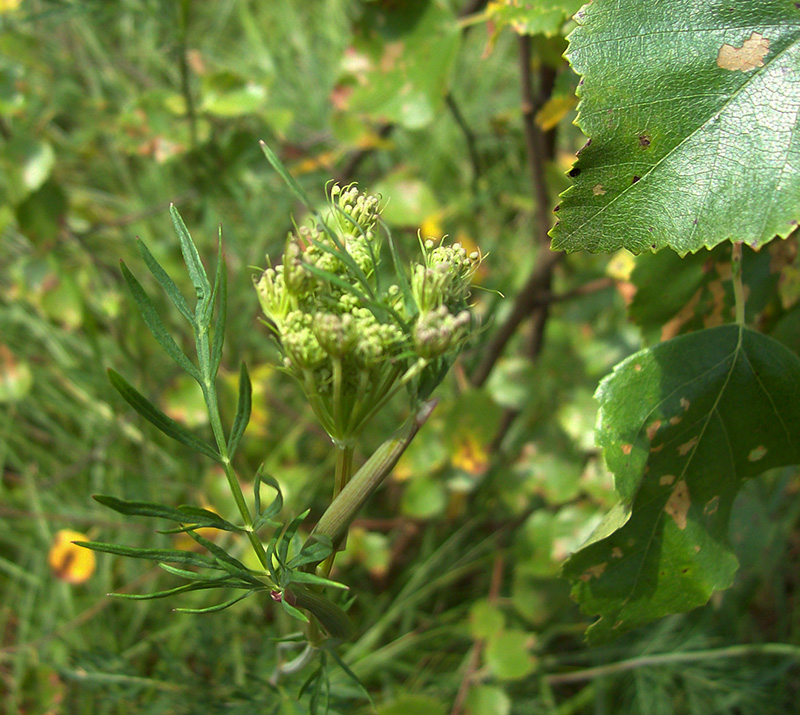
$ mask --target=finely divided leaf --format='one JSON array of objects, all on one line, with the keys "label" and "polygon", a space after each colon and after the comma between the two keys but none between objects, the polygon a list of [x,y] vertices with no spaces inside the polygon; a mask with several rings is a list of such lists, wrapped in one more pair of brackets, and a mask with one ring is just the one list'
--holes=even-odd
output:
[{"label": "finely divided leaf", "polygon": [[184,260],[191,280],[196,292],[198,300],[195,313],[200,314],[210,299],[211,287],[203,264],[196,247],[179,213],[174,205],[170,205],[170,211],[174,227],[179,239]]},{"label": "finely divided leaf", "polygon": [[136,240],[141,254],[146,264],[153,275],[181,313],[190,323],[193,322],[193,315],[177,286],[151,253],[142,240]]},{"label": "finely divided leaf", "polygon": [[208,444],[197,437],[177,422],[166,415],[142,395],[120,375],[112,369],[108,369],[108,374],[111,384],[132,407],[166,435],[221,463],[221,458],[218,452]]},{"label": "finely divided leaf", "polygon": [[192,528],[209,527],[229,531],[242,532],[243,528],[230,523],[212,511],[198,507],[186,505],[175,508],[150,502],[125,500],[110,496],[100,495],[94,495],[93,498],[98,502],[122,514],[163,518],[183,524],[191,524]]},{"label": "finely divided leaf", "polygon": [[682,255],[730,239],[758,247],[778,236],[786,237],[800,220],[800,81],[800,7],[787,0],[761,0],[755,3],[720,0],[594,0],[576,15],[579,26],[570,36],[567,56],[576,72],[582,75],[577,125],[591,138],[570,174],[576,183],[562,195],[558,225],[551,231],[553,249],[611,251],[623,247],[635,253],[669,246]]},{"label": "finely divided leaf", "polygon": [[597,395],[601,404],[596,434],[623,504],[565,564],[564,574],[574,582],[572,592],[584,612],[601,617],[587,632],[591,641],[602,642],[670,613],[683,612],[706,603],[713,591],[730,587],[738,563],[729,545],[728,528],[732,504],[743,482],[771,468],[800,463],[800,358],[769,337],[733,324],[682,336],[631,356],[600,384]]},{"label": "finely divided leaf", "polygon": [[138,281],[123,262],[120,262],[121,270],[135,301],[147,326],[155,338],[165,351],[178,365],[199,382],[201,378],[199,370],[182,351],[168,332],[153,303]]}]

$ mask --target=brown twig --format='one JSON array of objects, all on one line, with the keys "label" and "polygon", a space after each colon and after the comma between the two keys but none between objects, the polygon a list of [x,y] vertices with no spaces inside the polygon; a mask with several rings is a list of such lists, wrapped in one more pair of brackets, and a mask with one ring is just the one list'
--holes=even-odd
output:
[{"label": "brown twig", "polygon": [[[550,301],[545,298],[550,295],[553,271],[563,255],[548,252],[550,223],[549,199],[545,174],[545,163],[552,155],[554,145],[536,124],[535,116],[551,93],[555,79],[555,71],[543,64],[540,70],[538,90],[534,94],[534,84],[531,69],[531,37],[522,34],[519,38],[519,48],[523,129],[532,188],[537,207],[535,243],[542,257],[516,298],[510,314],[492,338],[481,361],[472,376],[472,384],[478,387],[484,384],[512,336],[525,319],[532,321],[526,352],[534,361],[543,349],[545,328],[549,315]],[[493,441],[493,448],[498,447],[519,412],[510,409],[505,411],[498,431]]]}]

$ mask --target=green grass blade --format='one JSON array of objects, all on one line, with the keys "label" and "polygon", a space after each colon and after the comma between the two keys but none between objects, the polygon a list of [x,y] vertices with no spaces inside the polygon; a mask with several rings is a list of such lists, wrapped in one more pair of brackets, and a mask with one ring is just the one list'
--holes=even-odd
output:
[{"label": "green grass blade", "polygon": [[137,244],[141,255],[150,271],[172,301],[175,306],[190,323],[193,322],[193,316],[191,311],[183,296],[175,283],[158,262],[149,250],[143,241],[137,239]]},{"label": "green grass blade", "polygon": [[181,249],[188,271],[191,280],[196,292],[198,300],[194,315],[202,314],[205,306],[210,299],[211,293],[211,286],[197,249],[179,213],[173,204],[170,204],[170,211],[174,228],[179,238]]},{"label": "green grass blade", "polygon": [[128,403],[141,415],[166,435],[203,454],[218,462],[222,461],[218,452],[207,443],[203,441],[177,422],[166,415],[148,400],[120,375],[112,369],[108,369],[109,379],[112,385]]},{"label": "green grass blade", "polygon": [[159,316],[154,304],[141,285],[122,260],[120,265],[123,276],[147,326],[157,341],[165,351],[176,363],[196,380],[200,382],[201,378],[198,368],[189,359],[173,339]]},{"label": "green grass blade", "polygon": [[237,449],[248,424],[250,419],[252,403],[252,385],[246,365],[243,361],[240,368],[239,391],[237,409],[231,430],[228,443],[228,449],[229,457],[232,459]]}]

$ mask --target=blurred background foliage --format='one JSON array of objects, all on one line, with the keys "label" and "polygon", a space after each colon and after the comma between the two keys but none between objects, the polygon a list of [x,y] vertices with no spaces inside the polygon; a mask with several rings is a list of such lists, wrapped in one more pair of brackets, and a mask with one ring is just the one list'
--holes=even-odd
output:
[{"label": "blurred background foliage", "polygon": [[[351,585],[358,636],[340,652],[373,699],[337,669],[330,672],[330,712],[437,713],[791,712],[798,702],[798,662],[780,651],[742,659],[727,646],[768,641],[800,645],[798,474],[784,469],[745,489],[735,511],[733,536],[742,565],[735,587],[694,613],[667,619],[603,648],[587,649],[581,638],[587,621],[569,599],[559,564],[584,540],[615,500],[612,482],[594,447],[595,387],[616,363],[641,345],[706,325],[730,313],[724,279],[729,256],[717,251],[681,261],[666,252],[647,257],[572,255],[553,266],[526,309],[540,317],[514,330],[499,359],[487,361],[498,328],[507,324],[528,279],[549,253],[541,234],[583,138],[573,125],[577,79],[561,57],[576,2],[533,3],[521,19],[519,2],[469,3],[453,0],[299,1],[5,0],[0,7],[0,708],[10,713],[87,713],[308,712],[310,693],[296,697],[307,674],[274,685],[269,678],[284,650],[275,642],[296,628],[270,601],[252,599],[214,616],[172,614],[172,601],[115,602],[104,594],[168,589],[175,577],[139,562],[71,549],[75,537],[163,548],[169,538],[99,507],[90,494],[198,505],[235,517],[223,475],[205,459],[163,438],[124,404],[105,379],[107,366],[124,374],[173,417],[200,431],[207,428],[200,394],[157,347],[125,292],[117,261],[124,259],[149,289],[133,239],[139,235],[185,290],[189,289],[167,209],[174,201],[206,260],[213,259],[220,223],[229,270],[229,322],[222,374],[232,418],[239,362],[246,360],[254,380],[253,418],[238,457],[245,475],[264,461],[283,486],[289,519],[312,503],[317,517],[329,496],[333,466],[330,447],[294,385],[273,367],[276,354],[259,316],[251,278],[303,214],[259,150],[260,138],[272,145],[309,195],[321,198],[327,181],[353,182],[388,199],[384,217],[401,247],[446,234],[487,254],[474,297],[484,328],[439,391],[442,403],[355,527],[334,576]],[[797,253],[792,239],[746,258],[753,267],[749,321],[775,328],[776,337],[799,349],[797,322],[784,308],[797,303]],[[385,438],[402,416],[396,411],[375,421],[360,457]],[[526,148],[525,117],[532,118],[541,149],[537,181]],[[521,53],[532,73],[533,108],[521,100]],[[652,275],[675,275],[670,291],[656,296]],[[180,606],[211,605],[203,592],[182,596]],[[156,291],[151,291],[169,327],[180,325]],[[713,647],[719,657],[695,657]]]}]

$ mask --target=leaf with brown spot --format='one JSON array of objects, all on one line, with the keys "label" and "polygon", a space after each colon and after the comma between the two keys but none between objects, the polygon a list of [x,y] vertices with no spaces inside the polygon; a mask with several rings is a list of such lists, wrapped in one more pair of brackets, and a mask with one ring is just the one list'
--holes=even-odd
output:
[{"label": "leaf with brown spot", "polygon": [[[730,587],[738,564],[728,540],[729,518],[734,501],[743,482],[771,468],[800,463],[800,358],[769,337],[733,324],[685,335],[640,352],[620,363],[598,388],[599,411],[596,438],[614,478],[621,501],[585,545],[568,559],[563,572],[573,583],[572,593],[584,612],[601,617],[587,632],[591,642],[602,642],[668,614],[686,611],[705,604],[714,591]],[[607,564],[602,573],[586,581],[581,578],[598,564]],[[679,422],[670,421],[677,413],[683,416]]]},{"label": "leaf with brown spot", "polygon": [[[788,1],[671,0],[656,3],[637,0],[593,0],[575,17],[579,27],[568,36],[567,58],[580,77],[577,124],[593,143],[581,153],[572,172],[575,182],[561,197],[560,223],[550,231],[554,250],[611,252],[623,247],[636,254],[668,247],[683,255],[737,240],[760,248],[777,236],[786,237],[794,229],[791,222],[800,220],[800,81],[800,24],[796,8]],[[592,191],[598,184],[606,189],[604,196]]]},{"label": "leaf with brown spot", "polygon": [[720,48],[717,58],[717,65],[721,68],[726,70],[748,72],[758,67],[764,67],[764,59],[769,51],[770,44],[769,40],[758,33],[754,32],[739,48],[726,43]]}]

